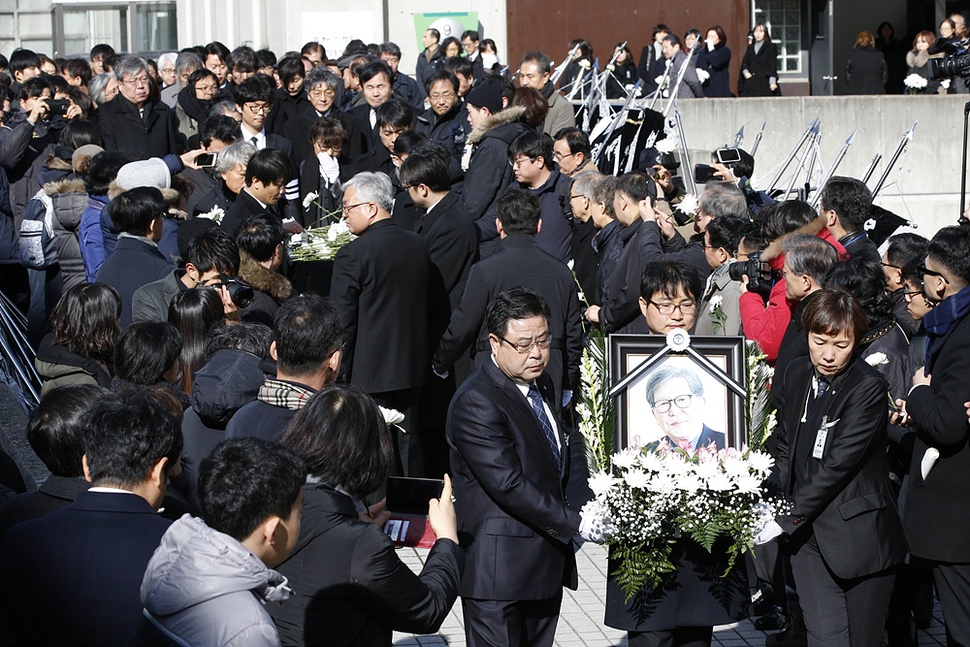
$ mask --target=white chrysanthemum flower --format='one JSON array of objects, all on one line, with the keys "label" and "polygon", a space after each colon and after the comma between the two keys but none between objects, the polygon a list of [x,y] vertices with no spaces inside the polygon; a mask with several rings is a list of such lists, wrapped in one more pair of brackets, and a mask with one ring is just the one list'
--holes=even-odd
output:
[{"label": "white chrysanthemum flower", "polygon": [[676,210],[688,215],[695,215],[699,206],[699,200],[695,195],[687,193],[689,194],[684,195],[680,202],[676,206]]},{"label": "white chrysanthemum flower", "polygon": [[748,493],[755,494],[759,492],[762,481],[762,479],[756,476],[743,476],[735,481],[738,493]]},{"label": "white chrysanthemum flower", "polygon": [[729,491],[733,486],[733,480],[725,474],[719,472],[706,479],[707,487],[709,490],[716,491]]},{"label": "white chrysanthemum flower", "polygon": [[927,87],[927,79],[920,75],[915,73],[911,73],[904,80],[904,84],[907,88],[914,89],[921,89]]},{"label": "white chrysanthemum flower", "polygon": [[213,209],[208,212],[203,214],[199,214],[197,217],[203,218],[210,219],[220,224],[225,214],[224,210],[218,206],[214,206]]},{"label": "white chrysanthemum flower", "polygon": [[319,195],[318,192],[309,192],[305,197],[303,201],[303,206],[304,210],[308,209],[311,204],[318,199]]},{"label": "white chrysanthemum flower", "polygon": [[611,459],[614,466],[620,469],[630,469],[636,464],[638,451],[627,449],[623,451],[613,455]]},{"label": "white chrysanthemum flower", "polygon": [[888,363],[888,358],[886,354],[881,352],[877,352],[865,357],[866,363],[875,368],[881,365]]},{"label": "white chrysanthemum flower", "polygon": [[624,475],[624,479],[631,488],[642,489],[646,489],[651,480],[649,475],[644,471],[637,469],[631,469]]},{"label": "white chrysanthemum flower", "polygon": [[596,497],[607,495],[619,480],[605,472],[600,472],[589,477],[588,481],[590,489],[591,489]]},{"label": "white chrysanthemum flower", "polygon": [[396,425],[404,421],[405,415],[401,412],[397,410],[385,408],[381,406],[378,406],[387,425]]},{"label": "white chrysanthemum flower", "polygon": [[661,154],[668,154],[673,152],[678,149],[678,142],[676,138],[672,137],[667,137],[654,144],[654,148]]}]

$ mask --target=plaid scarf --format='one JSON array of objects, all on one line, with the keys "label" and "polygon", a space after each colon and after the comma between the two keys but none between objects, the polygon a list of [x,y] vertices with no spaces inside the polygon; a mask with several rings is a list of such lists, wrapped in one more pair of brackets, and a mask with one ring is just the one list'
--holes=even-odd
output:
[{"label": "plaid scarf", "polygon": [[264,383],[260,388],[257,396],[258,400],[273,406],[296,411],[303,407],[315,392],[314,390],[304,386],[267,377]]}]

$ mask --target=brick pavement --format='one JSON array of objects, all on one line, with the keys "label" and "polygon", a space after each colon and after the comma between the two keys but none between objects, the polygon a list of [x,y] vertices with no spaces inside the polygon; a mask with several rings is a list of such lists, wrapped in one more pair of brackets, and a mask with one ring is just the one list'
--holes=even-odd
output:
[{"label": "brick pavement", "polygon": [[[576,556],[580,583],[577,591],[566,590],[556,640],[556,647],[627,647],[626,632],[606,627],[602,622],[605,606],[606,548],[586,543]],[[418,636],[395,632],[393,642],[396,647],[465,647],[460,598],[437,634]],[[714,645],[722,647],[764,647],[766,634],[757,630],[747,620],[734,625],[715,628]],[[926,631],[919,631],[920,646],[934,646],[947,644],[938,604],[931,625]],[[417,549],[400,549],[399,556],[415,573],[420,571],[428,551]]]}]

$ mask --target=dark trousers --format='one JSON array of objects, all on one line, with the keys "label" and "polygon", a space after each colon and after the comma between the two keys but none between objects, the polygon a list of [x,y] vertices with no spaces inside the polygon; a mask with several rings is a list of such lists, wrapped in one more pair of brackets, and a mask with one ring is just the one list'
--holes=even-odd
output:
[{"label": "dark trousers", "polygon": [[713,627],[678,627],[670,630],[641,632],[629,632],[629,647],[711,647],[713,632]]},{"label": "dark trousers", "polygon": [[897,569],[893,568],[863,577],[846,580],[838,577],[830,570],[821,555],[814,536],[806,541],[791,558],[792,569],[807,632],[809,647],[882,647],[888,601]]},{"label": "dark trousers", "polygon": [[551,647],[554,643],[562,599],[561,591],[556,597],[540,600],[514,601],[480,600],[462,597],[462,603],[467,647]]},{"label": "dark trousers", "polygon": [[933,569],[934,579],[946,627],[947,645],[951,647],[961,646],[966,647],[970,646],[970,564],[959,564],[935,563]]}]

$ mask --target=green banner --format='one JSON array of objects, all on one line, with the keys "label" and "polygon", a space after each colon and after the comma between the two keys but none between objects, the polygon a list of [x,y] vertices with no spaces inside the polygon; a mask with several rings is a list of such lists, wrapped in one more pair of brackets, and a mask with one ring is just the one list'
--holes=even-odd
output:
[{"label": "green banner", "polygon": [[[447,13],[413,13],[416,35],[416,40],[419,52],[424,52],[424,47],[422,39],[425,30],[432,28],[437,29],[441,36],[441,41],[453,36],[460,41],[462,33],[466,30],[478,30],[478,12],[451,12]],[[465,55],[463,49],[461,54]]]}]

